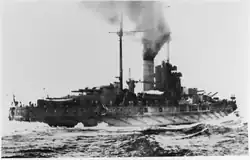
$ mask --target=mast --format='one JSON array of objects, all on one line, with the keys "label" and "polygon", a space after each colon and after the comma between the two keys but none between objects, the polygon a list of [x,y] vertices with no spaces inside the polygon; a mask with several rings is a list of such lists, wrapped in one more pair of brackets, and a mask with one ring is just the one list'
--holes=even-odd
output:
[{"label": "mast", "polygon": [[129,80],[131,80],[131,68],[129,68]]},{"label": "mast", "polygon": [[167,63],[169,63],[169,58],[170,50],[169,46],[170,48],[169,42],[171,41],[168,41],[167,44]]},{"label": "mast", "polygon": [[166,45],[167,47],[167,63],[169,63],[170,59],[170,46],[171,36],[170,38],[171,34],[171,31],[169,34],[169,38]]},{"label": "mast", "polygon": [[146,32],[144,31],[128,31],[124,32],[123,29],[123,13],[121,13],[120,29],[118,32],[108,32],[111,33],[117,33],[117,34],[119,37],[119,46],[120,58],[119,56],[120,67],[119,78],[118,76],[120,83],[120,89],[123,90],[123,62],[122,47],[122,38],[124,34],[125,33],[129,33],[127,34],[131,33],[142,32]]},{"label": "mast", "polygon": [[120,89],[123,90],[123,65],[122,61],[123,63],[122,58],[123,58],[122,53],[122,43],[123,29],[123,15],[121,12],[121,19],[120,26],[119,39],[120,43],[119,41],[120,47],[120,74],[119,78],[120,82]]}]

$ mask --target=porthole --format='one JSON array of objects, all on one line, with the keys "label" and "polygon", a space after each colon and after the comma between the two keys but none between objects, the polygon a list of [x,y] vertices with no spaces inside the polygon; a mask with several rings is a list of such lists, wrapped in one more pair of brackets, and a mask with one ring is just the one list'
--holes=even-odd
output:
[{"label": "porthole", "polygon": [[192,106],[191,109],[191,111],[198,111],[198,107],[196,106]]},{"label": "porthole", "polygon": [[161,107],[159,108],[159,112],[162,112],[163,111]]},{"label": "porthole", "polygon": [[203,111],[207,110],[207,107],[205,106],[201,106],[201,110]]},{"label": "porthole", "polygon": [[139,108],[139,113],[142,114],[143,114],[143,108]]}]

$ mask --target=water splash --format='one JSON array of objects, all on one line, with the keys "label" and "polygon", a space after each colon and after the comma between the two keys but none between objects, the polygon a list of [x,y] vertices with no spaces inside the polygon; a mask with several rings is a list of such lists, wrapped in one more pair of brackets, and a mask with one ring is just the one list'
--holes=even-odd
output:
[{"label": "water splash", "polygon": [[112,157],[151,156],[173,156],[220,155],[244,155],[248,153],[248,129],[247,124],[242,117],[231,114],[228,117],[203,123],[199,123],[188,125],[179,125],[177,126],[171,125],[164,127],[152,127],[148,128],[136,127],[111,127],[104,123],[100,123],[97,127],[85,127],[81,124],[78,124],[75,128],[51,127],[43,123],[13,122],[8,123],[9,129],[4,131],[9,134],[5,134],[2,138],[2,156],[5,157],[105,157]]}]

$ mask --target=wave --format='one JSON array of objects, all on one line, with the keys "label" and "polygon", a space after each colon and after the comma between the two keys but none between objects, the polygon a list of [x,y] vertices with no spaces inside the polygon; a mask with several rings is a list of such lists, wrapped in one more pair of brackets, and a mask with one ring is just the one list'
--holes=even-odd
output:
[{"label": "wave", "polygon": [[7,125],[12,126],[12,132],[9,132],[9,135],[2,138],[2,156],[15,158],[28,157],[100,157],[135,157],[170,156],[184,156],[211,155],[246,154],[248,151],[248,135],[247,124],[240,116],[233,115],[214,121],[209,121],[205,123],[199,123],[187,125],[171,125],[163,127],[151,127],[147,128],[135,127],[111,127],[104,123],[102,123],[95,127],[85,127],[81,124],[78,124],[75,128],[55,127],[50,127],[43,123],[11,122]]},{"label": "wave", "polygon": [[21,134],[25,134],[30,132],[48,130],[64,130],[68,132],[96,132],[103,133],[107,132],[112,133],[110,132],[117,133],[127,133],[132,132],[130,133],[138,132],[144,134],[158,134],[166,132],[170,135],[172,134],[169,132],[174,132],[177,134],[195,134],[202,131],[204,132],[209,129],[210,134],[217,134],[221,133],[228,132],[233,129],[241,127],[246,126],[247,122],[245,121],[243,117],[238,116],[234,113],[220,119],[207,121],[206,123],[198,123],[186,125],[169,125],[165,127],[159,127],[155,126],[143,128],[141,127],[115,127],[109,126],[105,123],[101,123],[94,127],[85,127],[80,123],[73,128],[57,127],[49,127],[47,124],[38,122],[31,122],[33,123],[25,122],[9,121],[4,124],[3,135],[11,135],[15,133]]}]

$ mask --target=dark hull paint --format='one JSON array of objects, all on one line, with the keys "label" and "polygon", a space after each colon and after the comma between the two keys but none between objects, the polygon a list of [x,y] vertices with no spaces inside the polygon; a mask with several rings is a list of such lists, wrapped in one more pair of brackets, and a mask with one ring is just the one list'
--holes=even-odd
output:
[{"label": "dark hull paint", "polygon": [[212,106],[208,106],[204,109],[200,111],[201,107],[197,107],[197,111],[188,110],[184,111],[180,111],[180,106],[176,107],[175,106],[167,107],[128,107],[124,108],[124,107],[109,108],[109,112],[104,116],[103,115],[102,120],[112,126],[160,126],[169,125],[190,124],[195,123],[202,122],[213,119],[218,119],[226,116],[236,110],[236,105],[234,104],[228,105],[224,104],[216,105]]},{"label": "dark hull paint", "polygon": [[213,119],[218,119],[226,116],[231,113],[230,112],[224,111],[217,111],[213,112],[208,111],[206,112],[199,113],[199,112],[182,113],[178,113],[174,114],[170,113],[162,115],[161,114],[157,115],[158,114],[152,115],[147,115],[121,116],[117,116],[111,115],[103,117],[103,121],[108,124],[112,126],[160,126],[171,125],[190,124],[195,123],[202,122]]},{"label": "dark hull paint", "polygon": [[65,108],[59,108],[55,109],[51,108],[48,109],[39,107],[17,107],[14,112],[15,113],[10,113],[9,119],[18,121],[39,122],[43,122],[51,126],[58,126],[73,127],[79,123],[83,123],[85,127],[96,126],[100,122],[105,122],[113,126],[150,126],[154,125],[158,126],[167,125],[189,124],[194,123],[205,121],[211,119],[217,119],[226,116],[236,110],[236,104],[218,104],[198,106],[192,106],[188,105],[180,106],[116,106],[108,107],[104,115],[101,115],[100,110],[96,113],[96,108],[83,109],[76,106],[65,110]]},{"label": "dark hull paint", "polygon": [[98,112],[95,111],[96,108],[83,109],[76,106],[77,107],[65,108],[56,108],[58,109],[51,108],[45,109],[47,108],[37,107],[16,107],[14,112],[13,113],[9,112],[9,120],[21,121],[34,122],[43,122],[49,125],[50,126],[58,126],[73,127],[77,125],[79,123],[83,123],[85,127],[86,126],[95,126],[97,125],[99,121],[99,117]]}]

